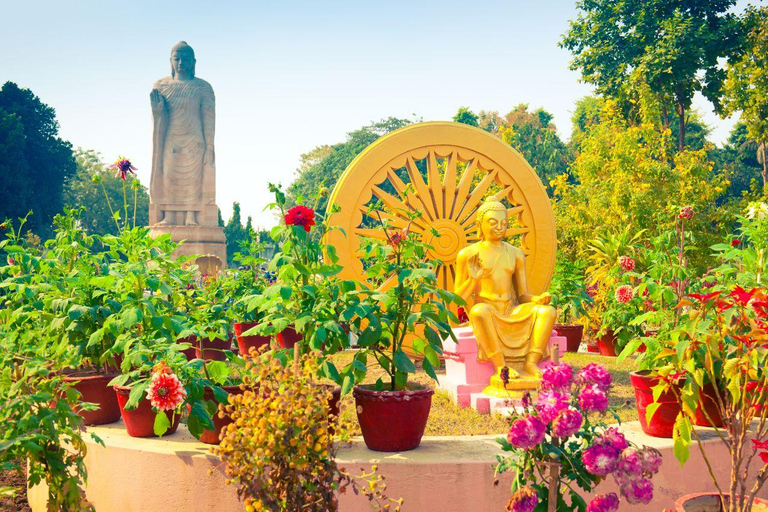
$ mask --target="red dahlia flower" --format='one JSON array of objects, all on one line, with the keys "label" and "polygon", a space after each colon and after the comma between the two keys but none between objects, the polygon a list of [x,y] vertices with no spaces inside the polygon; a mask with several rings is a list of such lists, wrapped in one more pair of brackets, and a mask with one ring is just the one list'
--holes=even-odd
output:
[{"label": "red dahlia flower", "polygon": [[285,219],[285,225],[295,225],[303,227],[306,232],[310,232],[311,227],[315,225],[315,213],[313,209],[300,205],[298,205],[291,208],[286,212]]},{"label": "red dahlia flower", "polygon": [[185,389],[176,375],[165,371],[166,366],[159,371],[153,374],[146,396],[150,401],[151,405],[161,411],[171,411],[177,409],[184,401],[187,394]]},{"label": "red dahlia flower", "polygon": [[622,285],[617,288],[615,292],[615,298],[617,302],[624,304],[628,303],[632,299],[634,295],[633,288],[629,285]]},{"label": "red dahlia flower", "polygon": [[622,270],[629,272],[634,270],[635,266],[635,261],[631,258],[627,256],[621,256],[618,261],[620,266],[621,266]]}]

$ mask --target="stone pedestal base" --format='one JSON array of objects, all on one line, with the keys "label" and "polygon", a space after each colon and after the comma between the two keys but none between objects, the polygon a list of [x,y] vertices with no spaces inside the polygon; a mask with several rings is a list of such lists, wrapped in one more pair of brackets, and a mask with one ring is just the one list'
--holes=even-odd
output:
[{"label": "stone pedestal base", "polygon": [[175,256],[215,256],[221,260],[221,268],[225,268],[227,263],[226,244],[226,239],[222,228],[217,226],[172,226],[154,225],[150,227],[150,234],[153,238],[165,234],[170,234],[173,241],[178,242],[184,241],[174,253]]},{"label": "stone pedestal base", "polygon": [[[482,392],[489,384],[494,372],[492,363],[477,361],[478,347],[471,326],[464,326],[453,329],[458,342],[454,342],[450,338],[443,341],[443,354],[446,366],[446,375],[440,378],[438,387],[447,391],[460,407],[471,407],[482,413],[502,412],[502,409],[515,406],[518,399],[522,397],[523,391],[509,391],[508,396],[500,397],[486,395]],[[551,352],[553,352],[556,343],[561,357],[566,349],[566,338],[559,336],[553,331],[549,342]],[[549,364],[549,359],[541,362],[538,366],[543,367]]]}]

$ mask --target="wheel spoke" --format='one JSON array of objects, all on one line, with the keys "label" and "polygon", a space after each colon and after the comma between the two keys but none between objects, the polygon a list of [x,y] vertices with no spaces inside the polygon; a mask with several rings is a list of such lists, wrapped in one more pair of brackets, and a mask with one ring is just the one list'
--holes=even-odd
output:
[{"label": "wheel spoke", "polygon": [[439,175],[438,165],[435,152],[429,150],[427,160],[427,173],[428,183],[433,203],[435,207],[436,218],[444,218],[444,211],[443,188]]},{"label": "wheel spoke", "polygon": [[462,215],[471,216],[482,200],[485,194],[493,182],[497,174],[497,170],[492,170],[485,176],[473,191],[457,214],[456,218],[460,220]]},{"label": "wheel spoke", "polygon": [[407,211],[413,211],[414,208],[404,203],[399,199],[386,192],[377,186],[373,185],[371,188],[373,194],[383,202],[385,206],[389,208],[394,214],[403,214]]},{"label": "wheel spoke", "polygon": [[416,162],[413,156],[409,156],[406,162],[406,166],[411,182],[415,189],[417,197],[420,201],[424,208],[424,212],[430,220],[434,221],[436,217],[434,206],[431,202],[431,195],[429,189],[424,181],[416,164]]},{"label": "wheel spoke", "polygon": [[454,151],[449,154],[446,158],[446,168],[443,183],[444,200],[443,209],[444,218],[450,218],[455,198],[457,175],[457,153]]},{"label": "wheel spoke", "polygon": [[469,162],[464,170],[457,190],[454,192],[453,203],[451,210],[450,219],[457,220],[464,202],[469,193],[475,172],[477,168],[477,157]]},{"label": "wheel spoke", "polygon": [[522,227],[518,228],[508,228],[505,234],[506,237],[511,237],[517,235],[530,233],[531,229],[527,227]]},{"label": "wheel spoke", "polygon": [[355,234],[361,237],[373,238],[379,240],[386,241],[387,239],[386,235],[382,229],[357,228],[354,231]]}]

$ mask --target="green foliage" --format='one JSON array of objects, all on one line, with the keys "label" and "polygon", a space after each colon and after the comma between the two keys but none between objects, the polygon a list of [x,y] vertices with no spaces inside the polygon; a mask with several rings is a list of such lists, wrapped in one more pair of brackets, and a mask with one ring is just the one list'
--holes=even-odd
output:
[{"label": "green foliage", "polygon": [[565,258],[560,258],[556,261],[555,272],[549,290],[552,296],[552,304],[558,311],[558,321],[563,324],[568,324],[584,314],[593,301],[587,292],[585,270],[585,265],[580,262],[574,263]]},{"label": "green foliage", "polygon": [[[288,187],[289,205],[297,204],[297,197],[315,197],[323,189],[332,190],[343,172],[356,156],[381,136],[410,124],[410,120],[391,117],[347,133],[347,141],[336,144],[320,146],[301,156],[302,163],[298,169],[296,178],[292,184]],[[317,212],[323,213],[327,206],[327,197],[321,197],[317,205]]]},{"label": "green foliage", "polygon": [[478,116],[474,113],[467,107],[460,107],[452,121],[477,127],[478,125]]},{"label": "green foliage", "polygon": [[[123,180],[114,176],[114,170],[109,170],[96,151],[79,148],[74,153],[77,164],[77,172],[67,180],[64,190],[64,206],[70,208],[86,207],[79,216],[83,226],[89,233],[101,235],[109,234],[116,235],[118,230],[113,217],[113,208],[123,205]],[[135,226],[148,226],[149,195],[145,186],[138,184],[138,179],[129,173],[127,179],[129,194],[134,201],[129,202],[129,214],[132,222],[135,214]],[[94,186],[94,179],[103,185],[104,189]]]},{"label": "green foliage", "polygon": [[76,165],[72,153],[71,144],[57,137],[59,128],[54,109],[45,104],[28,89],[21,89],[13,82],[6,82],[0,90],[0,184],[0,219],[24,217],[31,210],[34,214],[27,223],[27,228],[39,235],[47,236],[51,232],[50,225],[54,215],[61,211],[63,203],[63,187],[66,180],[76,172]]},{"label": "green foliage", "polygon": [[[241,218],[241,210],[239,202],[233,202],[233,214],[224,228],[224,234],[226,239],[227,251],[227,266],[233,266],[235,254],[240,250],[242,243],[250,243],[254,236],[253,230],[243,226]],[[251,221],[249,216],[248,225],[250,226]]]}]

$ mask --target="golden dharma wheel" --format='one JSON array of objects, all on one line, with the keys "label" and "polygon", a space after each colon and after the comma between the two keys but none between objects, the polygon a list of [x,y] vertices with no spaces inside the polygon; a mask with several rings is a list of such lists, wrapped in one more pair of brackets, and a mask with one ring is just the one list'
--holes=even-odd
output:
[{"label": "golden dharma wheel", "polygon": [[[328,242],[336,246],[343,278],[365,280],[363,265],[359,257],[362,236],[385,240],[377,218],[370,218],[366,213],[373,202],[380,202],[384,207],[383,219],[393,228],[403,229],[409,224],[404,211],[417,210],[422,214],[409,228],[418,233],[433,247],[429,256],[444,263],[437,268],[439,283],[447,290],[453,290],[456,258],[461,249],[478,240],[475,224],[476,211],[486,197],[493,196],[507,204],[510,222],[507,236],[524,251],[530,293],[539,294],[547,290],[554,270],[556,247],[554,216],[546,190],[532,168],[520,154],[502,141],[481,129],[454,122],[428,122],[408,126],[383,136],[357,156],[342,175],[329,201],[341,208],[329,221],[341,229],[330,232]],[[432,228],[441,236],[432,238]]]}]

